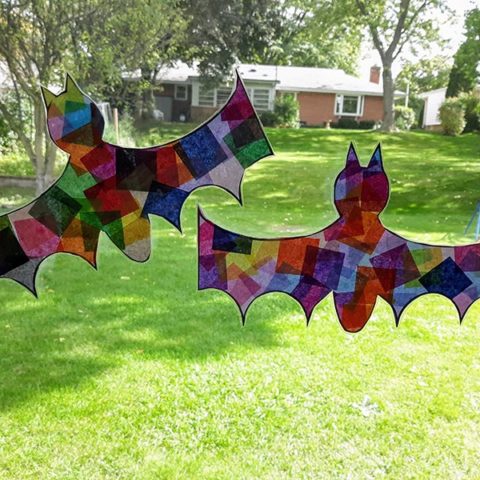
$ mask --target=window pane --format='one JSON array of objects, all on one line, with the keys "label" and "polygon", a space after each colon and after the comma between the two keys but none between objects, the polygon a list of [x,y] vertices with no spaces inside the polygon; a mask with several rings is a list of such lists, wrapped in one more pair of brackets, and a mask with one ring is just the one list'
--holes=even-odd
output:
[{"label": "window pane", "polygon": [[176,85],[175,90],[175,95],[176,99],[178,99],[183,100],[187,98],[187,87],[183,85]]},{"label": "window pane", "polygon": [[356,114],[358,111],[358,97],[356,96],[344,96],[343,101],[343,109],[342,113],[351,114]]},{"label": "window pane", "polygon": [[203,87],[200,84],[199,91],[199,105],[202,106],[215,106],[214,103],[214,91],[212,90],[207,90]]},{"label": "window pane", "polygon": [[268,110],[269,108],[269,90],[267,89],[253,89],[253,104],[256,109],[261,110]]},{"label": "window pane", "polygon": [[231,88],[225,87],[221,87],[217,89],[217,106],[221,107],[222,106],[226,103],[232,91]]}]

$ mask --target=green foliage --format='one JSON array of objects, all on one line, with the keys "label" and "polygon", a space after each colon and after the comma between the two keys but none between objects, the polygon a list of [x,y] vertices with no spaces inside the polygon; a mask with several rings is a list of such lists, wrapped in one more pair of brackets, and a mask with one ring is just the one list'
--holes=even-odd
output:
[{"label": "green foliage", "polygon": [[364,130],[370,130],[375,128],[377,123],[376,121],[372,120],[360,120],[358,124],[358,128]]},{"label": "green foliage", "polygon": [[8,124],[3,117],[0,117],[0,155],[5,152],[12,148],[15,143],[15,137]]},{"label": "green foliage", "polygon": [[191,20],[189,26],[189,37],[193,45],[197,45],[194,55],[200,62],[199,67],[207,84],[213,84],[231,73],[231,66],[236,62],[341,68],[350,73],[355,72],[360,51],[362,25],[354,19],[353,13],[340,2],[300,0],[261,0],[254,2],[250,0],[235,0],[227,2],[219,0],[187,0],[186,4]]},{"label": "green foliage", "polygon": [[349,129],[358,129],[359,125],[359,123],[355,118],[347,117],[342,117],[336,122],[331,124],[332,128]]},{"label": "green foliage", "polygon": [[480,128],[480,121],[479,117],[480,109],[480,92],[475,90],[470,93],[463,93],[459,96],[459,100],[463,107],[465,111],[465,122],[466,122],[464,130],[465,133],[469,132],[478,131]]},{"label": "green foliage", "polygon": [[[413,109],[415,113],[415,120],[412,126],[418,125],[422,125],[424,101],[419,95],[425,92],[447,86],[451,67],[451,59],[443,55],[438,55],[430,58],[427,58],[412,62],[406,62],[395,80],[395,88],[404,92],[409,91],[409,107]],[[398,101],[403,103],[403,99]]]},{"label": "green foliage", "polygon": [[138,134],[135,128],[134,121],[132,117],[126,112],[121,115],[119,119],[118,134],[119,137],[117,142],[116,134],[113,122],[109,123],[105,129],[104,138],[107,141],[115,144],[119,144],[126,147],[137,147],[136,138]]},{"label": "green foliage", "polygon": [[274,110],[273,112],[263,112],[260,117],[264,126],[291,128],[299,128],[299,106],[298,102],[293,95],[287,94],[276,96]]},{"label": "green foliage", "polygon": [[384,116],[381,130],[390,131],[394,130],[394,84],[392,72],[393,63],[407,47],[413,50],[419,47],[429,47],[439,40],[438,25],[435,18],[439,12],[447,8],[442,0],[352,0],[344,3],[358,13],[358,21],[364,23],[368,28],[373,45],[378,52],[382,60],[383,72],[383,84]]},{"label": "green foliage", "polygon": [[266,111],[265,112],[261,112],[260,116],[263,126],[268,127],[276,127],[278,124],[278,118],[274,111]]},{"label": "green foliage", "polygon": [[480,54],[480,8],[475,8],[467,14],[465,22],[465,41],[459,48],[454,57],[454,64],[451,71],[446,96],[449,97],[455,97],[464,92],[470,92],[475,88],[479,80]]},{"label": "green foliage", "polygon": [[398,129],[403,130],[410,130],[415,121],[415,113],[413,109],[405,106],[397,105],[394,110],[395,114],[395,125]]},{"label": "green foliage", "polygon": [[[216,187],[197,190],[182,209],[183,236],[159,217],[151,216],[153,244],[151,260],[142,265],[128,260],[105,236],[101,240],[98,272],[74,255],[51,256],[40,268],[37,299],[13,282],[4,279],[0,285],[0,415],[1,433],[0,478],[7,480],[100,479],[156,480],[165,479],[233,480],[248,479],[422,479],[480,478],[478,435],[480,430],[478,377],[480,324],[480,301],[472,307],[460,327],[454,305],[442,296],[426,295],[409,306],[397,329],[391,308],[379,299],[372,319],[361,334],[347,335],[338,324],[331,295],[317,306],[307,329],[300,305],[283,294],[268,294],[251,305],[244,328],[236,305],[226,294],[212,290],[197,292],[196,235],[198,202],[211,220],[234,231],[261,237],[306,235],[326,226],[338,216],[332,203],[333,183],[343,165],[350,140],[354,140],[363,166],[381,140],[385,165],[391,184],[391,199],[382,219],[386,225],[411,239],[456,245],[473,239],[461,235],[478,199],[478,135],[452,137],[423,132],[380,133],[314,129],[268,129],[277,156],[261,160],[247,172],[243,186],[244,206]],[[158,139],[171,140],[192,126],[161,124],[156,131]]]},{"label": "green foliage", "polygon": [[463,132],[465,125],[465,109],[461,101],[457,98],[447,98],[440,108],[439,114],[443,131],[446,135],[457,136]]},{"label": "green foliage", "polygon": [[297,128],[299,125],[299,106],[298,102],[294,96],[289,94],[283,94],[276,97],[275,101],[274,110],[276,116],[278,120],[278,126],[283,127]]},{"label": "green foliage", "polygon": [[363,120],[359,121],[354,118],[348,117],[341,117],[337,122],[333,122],[330,124],[331,128],[338,129],[351,129],[370,130],[375,128],[377,122],[370,120]]}]

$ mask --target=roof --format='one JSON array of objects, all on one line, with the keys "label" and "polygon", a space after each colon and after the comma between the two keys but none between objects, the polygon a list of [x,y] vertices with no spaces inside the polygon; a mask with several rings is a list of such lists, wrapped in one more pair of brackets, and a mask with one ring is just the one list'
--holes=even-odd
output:
[{"label": "roof", "polygon": [[420,94],[419,95],[420,98],[424,99],[432,95],[440,94],[446,94],[447,87],[443,87],[441,88],[440,88],[424,92]]},{"label": "roof", "polygon": [[[446,95],[447,87],[443,87],[441,88],[440,88],[424,92],[420,94],[419,95],[420,98],[425,99],[433,95],[442,94]],[[480,92],[480,84],[478,84],[474,89],[475,91]]]},{"label": "roof", "polygon": [[[276,90],[283,91],[290,91],[349,93],[382,96],[383,92],[382,85],[367,81],[348,74],[340,69],[308,67],[266,65],[250,64],[240,64],[236,67],[245,82],[267,82],[275,86]],[[186,82],[190,79],[197,79],[200,75],[195,65],[191,66],[179,62],[176,66],[162,69],[159,74],[162,81],[175,83],[180,82]],[[403,92],[395,91],[396,96],[404,96]]]},{"label": "roof", "polygon": [[383,90],[382,85],[360,79],[339,69],[307,67],[242,64],[241,64],[238,69],[244,80],[268,80],[277,82],[276,89],[282,91],[331,92],[357,93],[383,96]]}]

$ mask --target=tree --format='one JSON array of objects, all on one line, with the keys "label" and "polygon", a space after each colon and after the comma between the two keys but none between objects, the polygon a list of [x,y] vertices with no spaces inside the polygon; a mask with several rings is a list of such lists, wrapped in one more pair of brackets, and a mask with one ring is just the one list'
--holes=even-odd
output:
[{"label": "tree", "polygon": [[383,83],[384,116],[382,128],[385,131],[392,131],[394,127],[394,84],[392,72],[393,63],[399,56],[407,45],[413,46],[430,43],[438,38],[438,31],[434,23],[434,11],[443,9],[441,0],[354,0],[354,4],[359,14],[359,20],[366,25],[374,46],[381,58],[383,69],[382,75]]},{"label": "tree", "polygon": [[479,80],[480,73],[479,69],[480,65],[480,8],[472,9],[467,15],[465,23],[465,33],[466,39],[459,48],[454,57],[454,63],[450,75],[446,95],[448,97],[456,97],[462,92],[467,93],[472,91],[477,84]]},{"label": "tree", "polygon": [[[109,89],[109,98],[116,97],[117,101],[122,100],[112,87],[119,88],[122,84],[129,93],[133,94],[137,97],[136,113],[139,118],[152,118],[154,103],[154,88],[161,76],[162,69],[179,60],[192,60],[191,53],[195,45],[189,37],[189,18],[181,0],[130,0],[121,2],[121,6],[110,18],[106,19],[105,26],[102,30],[95,30],[87,41],[90,67],[84,70],[94,75],[98,64],[111,65],[111,74],[106,85]],[[139,73],[140,81],[122,83],[122,75],[126,72],[132,74]],[[90,76],[89,83],[93,80]]]},{"label": "tree", "polygon": [[40,93],[40,83],[47,86],[60,81],[60,74],[65,66],[69,66],[70,71],[76,72],[74,39],[80,38],[80,32],[91,28],[100,14],[100,8],[96,1],[67,2],[42,0],[30,0],[22,2],[11,0],[3,0],[0,4],[0,62],[6,67],[9,79],[13,86],[13,98],[3,95],[0,99],[0,111],[10,128],[17,136],[36,172],[37,192],[41,192],[51,183],[56,153],[56,149],[46,134],[45,119],[45,110]]},{"label": "tree", "polygon": [[186,8],[191,14],[189,37],[197,47],[192,55],[199,61],[199,68],[204,80],[215,83],[230,73],[232,65],[237,62],[341,68],[350,73],[354,73],[360,49],[361,37],[360,27],[347,9],[341,8],[344,2],[331,2],[331,0],[234,0],[227,2],[223,0],[186,0]]},{"label": "tree", "polygon": [[[451,61],[449,57],[442,55],[438,55],[429,58],[425,58],[418,61],[410,62],[406,62],[395,80],[395,87],[402,91],[409,91],[409,96],[408,105],[415,111],[416,121],[421,122],[422,113],[424,105],[424,101],[419,95],[424,92],[444,87],[448,84],[448,80],[451,68]],[[396,101],[403,105],[404,99]]]},{"label": "tree", "polygon": [[98,97],[119,97],[121,88],[124,84],[122,76],[125,72],[141,71],[142,81],[129,84],[137,94],[144,91],[144,102],[150,110],[153,96],[149,92],[161,67],[181,55],[181,48],[191,43],[181,44],[187,23],[177,8],[179,0],[113,0],[106,2],[99,0],[82,0],[65,2],[61,0],[1,0],[0,5],[0,64],[5,66],[14,92],[0,97],[0,112],[10,128],[17,136],[35,170],[37,193],[43,191],[52,182],[56,153],[56,149],[46,133],[45,111],[40,92],[40,85],[63,84],[65,72],[70,72],[81,84],[88,83],[90,93]]},{"label": "tree", "polygon": [[360,53],[362,36],[362,27],[349,10],[344,8],[344,2],[332,2],[328,0],[291,0],[283,3],[283,8],[277,16],[279,27],[274,33],[271,43],[260,59],[262,63],[284,65],[290,65],[332,68],[339,68],[350,74],[355,74]]}]

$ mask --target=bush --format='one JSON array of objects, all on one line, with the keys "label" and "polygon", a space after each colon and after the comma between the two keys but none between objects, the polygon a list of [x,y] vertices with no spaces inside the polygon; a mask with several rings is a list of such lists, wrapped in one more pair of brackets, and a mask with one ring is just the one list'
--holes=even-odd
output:
[{"label": "bush", "polygon": [[442,128],[445,134],[448,135],[457,136],[461,134],[465,126],[465,110],[461,101],[457,98],[447,98],[440,108],[440,112],[439,114]]},{"label": "bush", "polygon": [[375,128],[376,124],[376,122],[372,120],[363,120],[358,123],[358,127],[359,129],[370,130]]},{"label": "bush", "polygon": [[265,111],[260,114],[260,118],[263,125],[263,126],[268,127],[273,127],[277,126],[277,116],[274,112],[270,111]]},{"label": "bush", "polygon": [[459,96],[459,101],[463,107],[465,111],[465,127],[463,133],[476,131],[480,130],[480,120],[479,116],[480,110],[480,94],[475,92],[465,93]]},{"label": "bush", "polygon": [[358,129],[359,127],[359,123],[356,119],[348,117],[342,117],[335,123],[335,128],[346,129]]},{"label": "bush", "polygon": [[[136,143],[135,139],[137,135],[133,119],[127,111],[120,116],[119,121],[119,138],[118,142],[124,147],[136,147]],[[105,130],[104,139],[112,143],[117,143],[117,141],[113,121],[107,124]]]},{"label": "bush", "polygon": [[394,109],[395,121],[395,125],[398,129],[403,130],[410,130],[415,121],[415,113],[413,109],[409,107],[405,106],[397,105]]},{"label": "bush", "polygon": [[262,122],[264,126],[298,128],[300,124],[299,121],[299,106],[297,101],[293,95],[285,94],[276,97],[275,104],[273,112],[263,112],[260,116]]}]

